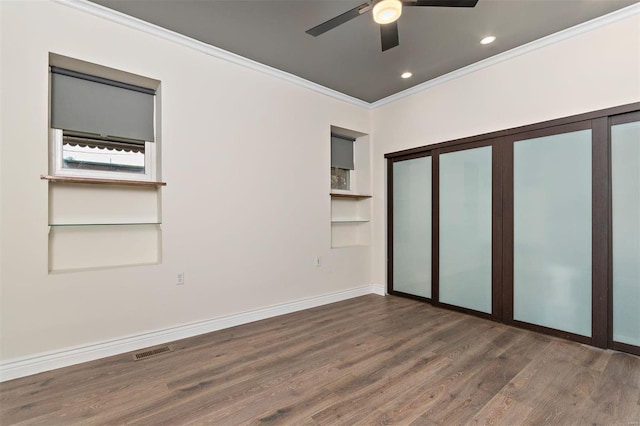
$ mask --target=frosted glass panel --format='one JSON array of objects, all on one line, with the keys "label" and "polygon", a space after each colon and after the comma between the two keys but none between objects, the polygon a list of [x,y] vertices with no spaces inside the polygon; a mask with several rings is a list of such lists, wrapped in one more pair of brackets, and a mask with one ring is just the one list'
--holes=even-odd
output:
[{"label": "frosted glass panel", "polygon": [[431,299],[431,207],[432,157],[422,157],[393,163],[393,286],[394,290]]},{"label": "frosted glass panel", "polygon": [[439,278],[439,300],[445,303],[488,313],[492,310],[492,177],[492,147],[483,147],[440,155],[440,195]]},{"label": "frosted glass panel", "polygon": [[612,126],[611,130],[612,150],[612,186],[613,216],[612,220],[613,244],[613,341],[640,346],[640,121]]},{"label": "frosted glass panel", "polygon": [[514,146],[514,319],[585,336],[591,336],[592,236],[591,129],[516,142]]}]

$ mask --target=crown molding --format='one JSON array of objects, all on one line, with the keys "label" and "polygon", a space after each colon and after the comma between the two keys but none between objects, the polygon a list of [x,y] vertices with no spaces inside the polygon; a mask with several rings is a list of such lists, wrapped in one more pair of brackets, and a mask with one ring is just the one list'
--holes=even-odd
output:
[{"label": "crown molding", "polygon": [[425,82],[377,101],[368,105],[371,110],[399,100],[455,79],[531,52],[579,35],[613,23],[634,16],[640,16],[640,2],[632,5],[558,32],[533,41],[472,64],[436,78]]},{"label": "crown molding", "polygon": [[316,92],[359,107],[370,108],[370,103],[361,100],[289,73],[269,66],[222,49],[175,32],[145,21],[85,0],[52,0],[55,2],[95,16],[109,20],[192,49],[216,58],[260,72],[300,86]]},{"label": "crown molding", "polygon": [[195,50],[200,52],[280,79],[347,103],[369,109],[375,109],[455,79],[531,52],[579,35],[627,18],[640,15],[640,2],[531,42],[472,64],[444,75],[417,85],[372,103],[366,102],[294,75],[183,35],[139,19],[85,0],[53,0],[53,1],[110,21],[141,31]]}]

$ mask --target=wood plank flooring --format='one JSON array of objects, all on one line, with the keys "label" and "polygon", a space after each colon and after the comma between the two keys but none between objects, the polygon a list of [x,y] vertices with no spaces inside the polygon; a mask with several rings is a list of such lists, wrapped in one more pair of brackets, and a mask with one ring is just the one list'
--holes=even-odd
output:
[{"label": "wood plank flooring", "polygon": [[173,352],[138,361],[126,354],[10,381],[0,384],[0,425],[29,424],[54,425],[203,425],[281,424],[290,425],[371,425],[480,424],[515,425],[540,424],[563,425],[608,424],[640,425],[640,357],[581,345],[434,307],[408,299],[370,295],[175,342]]}]

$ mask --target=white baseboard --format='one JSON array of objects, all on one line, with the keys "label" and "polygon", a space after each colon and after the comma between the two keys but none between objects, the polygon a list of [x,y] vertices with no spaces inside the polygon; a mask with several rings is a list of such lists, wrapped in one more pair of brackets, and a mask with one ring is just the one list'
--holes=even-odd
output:
[{"label": "white baseboard", "polygon": [[385,294],[379,292],[382,287],[377,285],[367,285],[350,289],[262,308],[203,321],[121,338],[99,343],[86,345],[2,361],[0,361],[0,382],[31,375],[46,371],[133,351],[231,327],[336,302],[368,294]]},{"label": "white baseboard", "polygon": [[386,289],[385,285],[377,284],[372,284],[371,287],[371,291],[374,295],[375,294],[382,296],[386,296]]}]

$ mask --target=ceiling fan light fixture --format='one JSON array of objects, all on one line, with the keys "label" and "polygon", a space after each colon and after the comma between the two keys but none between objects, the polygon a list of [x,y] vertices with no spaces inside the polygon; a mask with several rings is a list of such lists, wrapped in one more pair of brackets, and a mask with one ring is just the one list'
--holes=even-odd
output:
[{"label": "ceiling fan light fixture", "polygon": [[374,5],[373,9],[373,13],[374,21],[379,24],[387,24],[391,23],[395,21],[401,16],[402,10],[402,4],[400,0],[382,0]]}]

